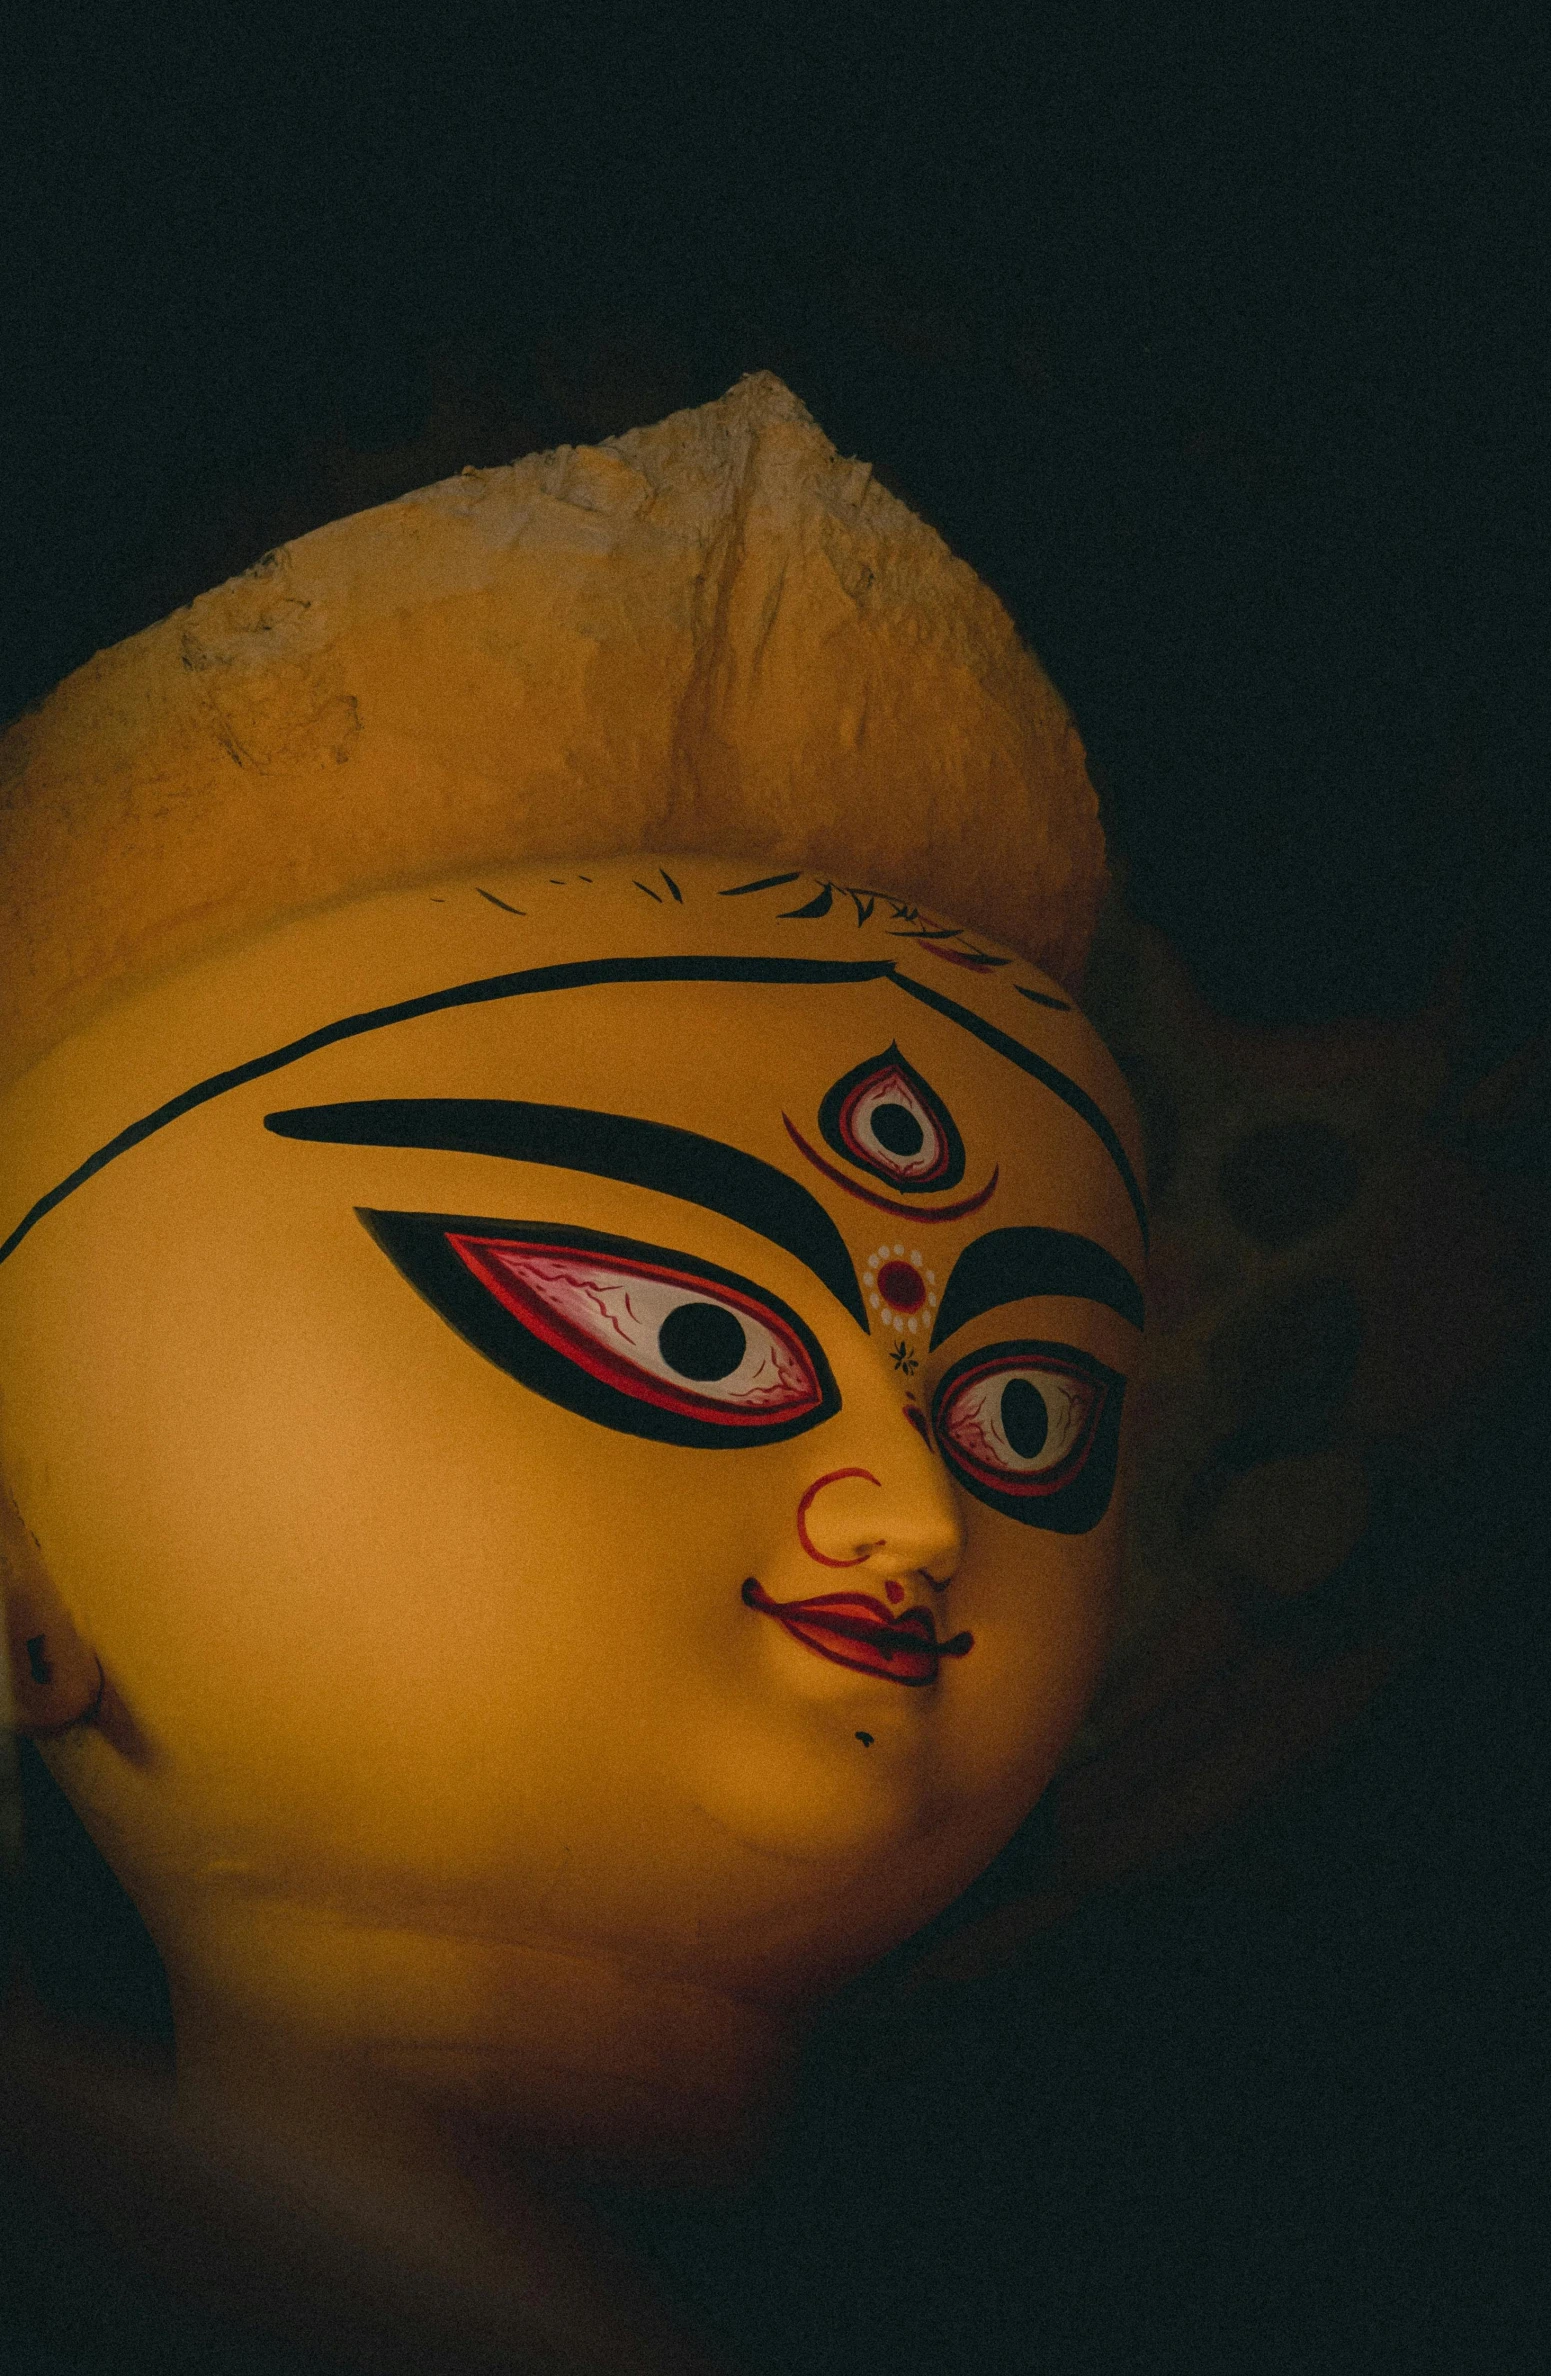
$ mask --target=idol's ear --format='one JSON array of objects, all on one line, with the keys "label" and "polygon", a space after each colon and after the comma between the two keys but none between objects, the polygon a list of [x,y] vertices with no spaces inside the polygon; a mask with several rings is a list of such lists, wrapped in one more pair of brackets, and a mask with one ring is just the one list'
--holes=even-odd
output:
[{"label": "idol's ear", "polygon": [[0,1589],[3,1593],[14,1727],[21,1733],[44,1738],[94,1716],[104,1690],[100,1662],[74,1624],[46,1570],[39,1548],[27,1529],[4,1482],[0,1478]]}]

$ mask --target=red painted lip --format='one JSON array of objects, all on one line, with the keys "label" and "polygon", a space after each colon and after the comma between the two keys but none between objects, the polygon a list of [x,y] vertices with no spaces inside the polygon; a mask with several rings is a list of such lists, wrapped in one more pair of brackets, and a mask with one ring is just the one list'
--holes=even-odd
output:
[{"label": "red painted lip", "polygon": [[741,1596],[746,1606],[775,1618],[794,1639],[832,1662],[905,1685],[921,1686],[937,1681],[940,1658],[963,1656],[974,1644],[967,1631],[939,1644],[931,1611],[917,1607],[899,1618],[871,1596],[844,1592],[789,1602],[775,1602],[751,1576],[743,1584]]}]

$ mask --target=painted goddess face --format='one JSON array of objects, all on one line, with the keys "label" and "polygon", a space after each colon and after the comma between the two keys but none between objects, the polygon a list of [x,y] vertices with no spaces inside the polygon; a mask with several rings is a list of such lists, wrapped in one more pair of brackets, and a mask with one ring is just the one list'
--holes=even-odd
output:
[{"label": "painted goddess face", "polygon": [[115,1720],[70,1746],[68,1786],[178,1975],[468,2043],[496,2016],[451,1988],[395,2010],[396,1940],[544,1941],[781,2000],[852,1971],[946,1903],[1003,1844],[1044,1786],[1093,1686],[1106,1644],[1117,1557],[1128,1385],[1138,1357],[1144,1239],[1137,1132],[1116,1067],[1062,993],[1021,961],[881,894],[672,856],[445,881],[319,913],[143,991],[55,1053],[10,1098],[1,1290],[5,1477],[52,1579],[104,1666]]}]

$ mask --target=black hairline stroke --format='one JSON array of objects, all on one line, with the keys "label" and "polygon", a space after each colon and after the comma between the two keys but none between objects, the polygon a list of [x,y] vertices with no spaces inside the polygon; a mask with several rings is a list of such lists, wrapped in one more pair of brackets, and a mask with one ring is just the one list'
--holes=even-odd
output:
[{"label": "black hairline stroke", "polygon": [[1098,1136],[1119,1173],[1137,1220],[1145,1252],[1150,1244],[1149,1224],[1140,1185],[1117,1133],[1095,1101],[1064,1073],[992,1024],[938,992],[891,968],[891,977],[903,991],[952,1020],[1054,1092]]},{"label": "black hairline stroke", "polygon": [[2,1265],[45,1216],[110,1163],[196,1108],[332,1045],[432,1013],[546,991],[611,984],[710,981],[797,985],[890,981],[959,1024],[1051,1089],[1094,1130],[1120,1171],[1146,1246],[1149,1231],[1139,1185],[1116,1134],[1094,1102],[1062,1073],[965,1008],[901,974],[894,959],[838,960],[774,957],[663,957],[593,959],[524,969],[455,985],[342,1018],[196,1084],[120,1131],[35,1202],[0,1246]]}]

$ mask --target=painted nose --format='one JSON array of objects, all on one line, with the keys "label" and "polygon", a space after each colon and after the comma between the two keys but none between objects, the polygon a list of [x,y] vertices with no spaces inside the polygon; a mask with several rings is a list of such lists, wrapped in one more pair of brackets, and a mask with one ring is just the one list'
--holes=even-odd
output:
[{"label": "painted nose", "polygon": [[910,1586],[918,1579],[942,1590],[956,1570],[963,1552],[962,1526],[952,1491],[934,1459],[924,1449],[897,1457],[881,1473],[858,1465],[825,1472],[808,1484],[797,1507],[797,1530],[803,1553],[820,1566]]}]

